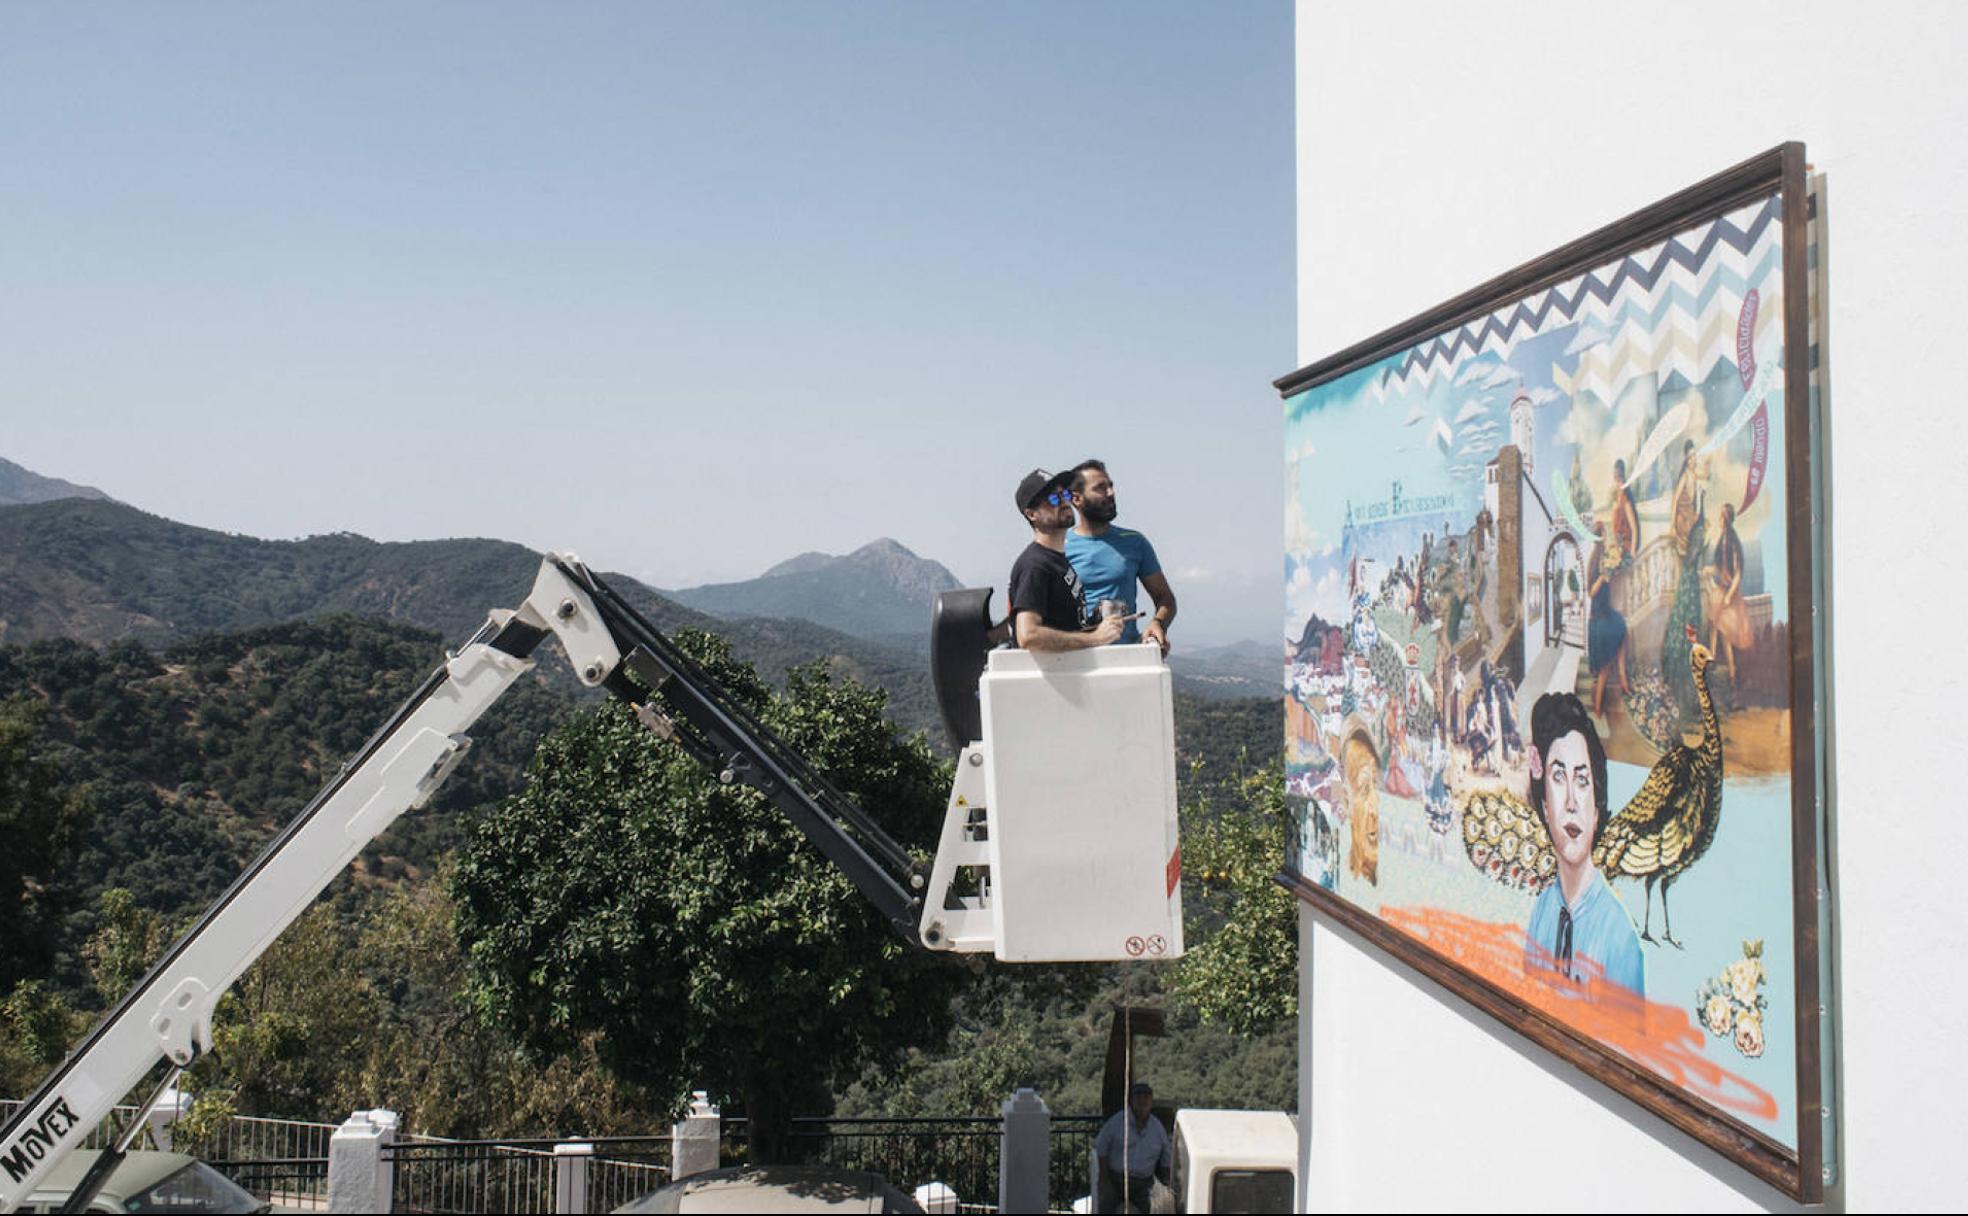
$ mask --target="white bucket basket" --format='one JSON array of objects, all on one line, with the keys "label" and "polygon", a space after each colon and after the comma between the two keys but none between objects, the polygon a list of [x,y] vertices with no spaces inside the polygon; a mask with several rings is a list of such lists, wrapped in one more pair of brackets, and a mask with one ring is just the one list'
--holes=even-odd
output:
[{"label": "white bucket basket", "polygon": [[1003,961],[1054,962],[1176,958],[1183,953],[1179,844],[1170,674],[1153,642],[1065,652],[993,651],[979,686],[983,737],[961,755],[926,905],[921,936],[933,948],[993,953]]}]

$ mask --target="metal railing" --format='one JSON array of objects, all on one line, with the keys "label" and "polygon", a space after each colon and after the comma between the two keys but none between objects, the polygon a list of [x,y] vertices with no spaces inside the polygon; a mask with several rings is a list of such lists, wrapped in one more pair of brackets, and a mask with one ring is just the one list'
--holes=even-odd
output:
[{"label": "metal railing", "polygon": [[1093,1142],[1104,1120],[1098,1115],[1053,1115],[1050,1125],[1049,1185],[1048,1189],[1049,1205],[1053,1211],[1071,1211],[1074,1200],[1089,1194]]},{"label": "metal railing", "polygon": [[[906,1194],[924,1183],[941,1182],[953,1189],[965,1211],[993,1212],[998,1198],[1003,1119],[994,1116],[918,1118],[797,1118],[792,1120],[785,1156],[797,1163],[871,1172],[881,1175]],[[1074,1200],[1087,1194],[1091,1146],[1102,1120],[1097,1116],[1054,1115],[1050,1123],[1049,1207],[1056,1211],[1069,1211]],[[751,1160],[748,1121],[738,1117],[723,1121],[721,1155],[728,1161]]]},{"label": "metal railing", "polygon": [[205,1159],[208,1164],[257,1197],[270,1203],[279,1211],[328,1211],[328,1159],[324,1157],[314,1158]]},{"label": "metal railing", "polygon": [[551,1212],[554,1208],[554,1141],[426,1141],[420,1138],[410,1142],[401,1141],[383,1150],[384,1159],[393,1163],[392,1199],[394,1212],[425,1213],[502,1213]]},{"label": "metal railing", "polygon": [[[556,1176],[564,1161],[555,1155],[557,1139],[453,1141],[411,1136],[383,1150],[385,1159],[393,1163],[392,1198],[395,1212],[483,1214],[556,1211]],[[588,1211],[609,1211],[662,1185],[669,1177],[669,1136],[606,1137],[580,1141],[592,1147],[592,1155],[586,1158]]]},{"label": "metal railing", "polygon": [[176,1130],[172,1147],[200,1158],[255,1195],[285,1209],[326,1210],[329,1143],[337,1125],[327,1123],[233,1115],[207,1136],[194,1138]]},{"label": "metal railing", "polygon": [[593,1139],[594,1153],[590,1163],[587,1204],[589,1212],[609,1212],[656,1189],[670,1180],[672,1140],[669,1136],[610,1137]]},{"label": "metal railing", "polygon": [[[234,1116],[207,1137],[193,1138],[179,1128],[171,1138],[171,1148],[206,1162],[252,1193],[284,1209],[325,1210],[329,1140],[337,1125],[306,1121]],[[134,1104],[115,1107],[77,1146],[85,1150],[109,1147],[139,1110]],[[12,1117],[23,1102],[0,1098],[0,1122]],[[146,1128],[133,1147],[141,1149],[161,1148]]]},{"label": "metal railing", "polygon": [[[1003,1121],[995,1116],[921,1118],[798,1118],[791,1121],[786,1154],[794,1162],[877,1173],[906,1193],[927,1182],[942,1182],[955,1191],[965,1212],[995,1212]],[[557,1145],[568,1141],[547,1139],[456,1141],[410,1134],[382,1151],[393,1166],[392,1204],[397,1212],[487,1214],[554,1211]],[[204,1160],[256,1195],[284,1209],[326,1210],[329,1143],[337,1124],[235,1116],[209,1136],[195,1141],[180,1133],[173,1147]],[[669,1181],[671,1142],[669,1136],[595,1137],[587,1163],[589,1211],[609,1211]],[[1068,1212],[1074,1200],[1088,1193],[1091,1145],[1102,1120],[1097,1116],[1054,1115],[1050,1122],[1049,1207]],[[729,1165],[751,1160],[747,1121],[739,1117],[722,1122],[721,1158]],[[82,1147],[103,1148],[137,1110],[124,1105],[89,1134]],[[10,1117],[22,1103],[0,1098],[0,1121]]]}]

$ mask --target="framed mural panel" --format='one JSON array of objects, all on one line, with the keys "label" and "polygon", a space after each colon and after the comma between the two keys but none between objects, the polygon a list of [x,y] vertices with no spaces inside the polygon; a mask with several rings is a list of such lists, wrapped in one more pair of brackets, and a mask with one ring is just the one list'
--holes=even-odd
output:
[{"label": "framed mural panel", "polygon": [[1825,790],[1822,541],[1811,204],[1802,144],[1785,144],[1282,380],[1287,449],[1286,762],[1294,845],[1280,880],[1328,917],[1803,1201],[1819,1202],[1830,1174],[1823,861]]}]

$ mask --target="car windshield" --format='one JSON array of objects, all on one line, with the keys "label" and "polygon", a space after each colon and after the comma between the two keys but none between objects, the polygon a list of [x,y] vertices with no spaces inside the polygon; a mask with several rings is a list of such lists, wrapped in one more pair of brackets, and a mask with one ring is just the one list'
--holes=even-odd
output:
[{"label": "car windshield", "polygon": [[192,1162],[126,1202],[123,1210],[132,1213],[250,1213],[266,1210],[267,1205],[211,1167],[201,1162]]}]

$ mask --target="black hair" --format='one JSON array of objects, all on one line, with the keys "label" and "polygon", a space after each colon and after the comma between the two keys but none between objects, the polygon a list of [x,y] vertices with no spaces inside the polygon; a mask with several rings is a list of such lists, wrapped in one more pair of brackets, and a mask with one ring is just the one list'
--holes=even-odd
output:
[{"label": "black hair", "polygon": [[1081,462],[1071,470],[1071,480],[1070,487],[1073,492],[1077,494],[1085,492],[1086,474],[1088,470],[1096,470],[1106,475],[1108,471],[1104,463],[1097,459],[1089,458]]},{"label": "black hair", "polygon": [[[1589,714],[1578,696],[1568,692],[1554,692],[1540,695],[1531,713],[1532,743],[1539,757],[1541,766],[1548,767],[1550,746],[1565,735],[1576,731],[1584,736],[1590,758],[1597,815],[1594,842],[1600,839],[1610,819],[1607,784],[1607,761],[1604,748]],[[1530,800],[1542,819],[1544,810],[1544,780],[1537,775],[1530,779]]]}]

